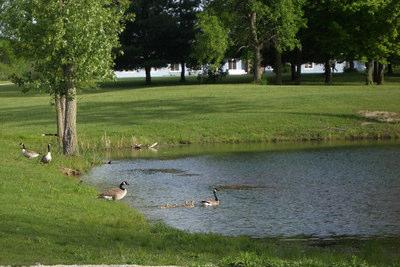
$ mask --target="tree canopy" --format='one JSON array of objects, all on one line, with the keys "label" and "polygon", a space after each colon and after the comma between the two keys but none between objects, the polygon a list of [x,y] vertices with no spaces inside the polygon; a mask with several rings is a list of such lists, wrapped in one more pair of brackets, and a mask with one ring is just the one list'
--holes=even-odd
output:
[{"label": "tree canopy", "polygon": [[32,65],[32,71],[20,79],[25,85],[34,86],[38,88],[45,88],[51,95],[61,95],[66,97],[63,137],[64,153],[69,154],[74,154],[78,152],[76,125],[76,89],[90,82],[112,76],[113,58],[111,51],[118,45],[118,35],[123,28],[122,19],[126,6],[125,1],[103,0],[52,0],[48,1],[26,0],[0,0],[0,19],[2,34],[12,40],[16,40],[21,46],[24,56],[29,59]]}]

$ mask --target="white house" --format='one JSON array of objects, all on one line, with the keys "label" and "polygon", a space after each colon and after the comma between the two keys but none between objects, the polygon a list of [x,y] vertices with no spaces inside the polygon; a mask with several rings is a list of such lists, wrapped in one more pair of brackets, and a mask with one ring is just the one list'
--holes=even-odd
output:
[{"label": "white house", "polygon": [[243,75],[247,74],[245,62],[239,59],[230,59],[226,61],[225,62],[222,66],[222,70],[230,75]]},{"label": "white house", "polygon": [[[304,74],[314,74],[323,73],[325,72],[325,68],[324,64],[318,64],[310,62],[311,63],[306,63],[302,65],[301,66],[301,73]],[[336,73],[343,73],[346,65],[343,61],[343,63],[336,63],[332,69],[333,72]]]},{"label": "white house", "polygon": [[[222,66],[222,70],[226,72],[230,75],[247,75],[247,67],[245,61],[238,59],[228,59]],[[151,77],[167,77],[180,76],[181,72],[181,64],[168,64],[167,67],[159,68],[151,68]],[[301,72],[304,74],[313,74],[324,73],[324,64],[318,64],[310,62],[301,65]],[[125,71],[115,71],[116,77],[119,78],[124,78],[145,77],[145,69],[137,69],[139,70]],[[348,62],[344,62],[340,63],[336,63],[334,69],[334,73],[343,73],[345,68],[350,66]],[[199,70],[194,70],[186,68],[185,73],[186,76],[196,76],[203,71]],[[355,69],[359,71],[365,71],[365,66],[362,62],[354,61]],[[266,73],[274,71],[271,66],[267,66],[265,69]]]},{"label": "white house", "polygon": [[[151,77],[166,77],[181,76],[181,64],[168,64],[167,67],[159,68],[151,68]],[[245,67],[246,67],[244,61],[237,59],[228,59],[222,66],[222,70],[228,72],[229,75],[242,75],[247,74]],[[145,77],[145,69],[137,69],[139,70],[123,71],[115,71],[116,78],[130,78],[141,77],[141,78]],[[186,68],[185,73],[186,76],[196,76],[203,71],[201,70],[194,70]]]},{"label": "white house", "polygon": [[[168,64],[167,67],[159,68],[151,68],[151,76],[154,77],[163,77],[180,76],[181,74],[181,65],[179,64]],[[115,74],[117,78],[131,78],[140,77],[142,78],[146,76],[144,68],[142,69],[127,71],[115,71]],[[193,71],[186,69],[185,71],[185,75],[194,75]]]}]

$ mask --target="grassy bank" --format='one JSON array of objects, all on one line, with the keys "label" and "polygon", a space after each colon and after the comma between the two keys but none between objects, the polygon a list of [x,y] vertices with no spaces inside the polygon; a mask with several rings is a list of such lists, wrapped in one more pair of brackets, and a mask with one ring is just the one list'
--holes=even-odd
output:
[{"label": "grassy bank", "polygon": [[18,143],[23,141],[33,149],[44,151],[47,142],[55,143],[54,139],[42,137],[42,133],[55,132],[55,116],[48,96],[32,92],[24,95],[13,86],[7,85],[0,86],[0,204],[0,264],[65,263],[120,263],[202,265],[206,264],[225,265],[242,263],[247,266],[400,266],[400,238],[361,240],[344,240],[326,244],[298,241],[290,242],[272,239],[232,238],[209,234],[190,234],[169,228],[162,224],[152,224],[146,221],[141,214],[122,203],[99,201],[93,188],[80,184],[77,178],[63,176],[59,170],[60,166],[87,169],[100,160],[94,152],[86,153],[88,148],[123,147],[135,142],[142,143],[158,142],[162,144],[235,142],[262,142],[284,140],[336,139],[400,137],[400,125],[383,123],[361,124],[366,121],[355,114],[359,110],[383,110],[400,112],[400,85],[394,78],[387,85],[380,87],[367,87],[348,83],[338,86],[259,86],[247,83],[235,84],[199,85],[194,81],[181,85],[169,79],[167,87],[163,81],[156,81],[153,87],[143,87],[140,81],[123,81],[116,84],[107,84],[97,90],[84,90],[79,96],[78,121],[80,138],[83,156],[68,159],[56,153],[54,161],[48,166],[39,165],[36,161],[29,161],[21,157]]}]

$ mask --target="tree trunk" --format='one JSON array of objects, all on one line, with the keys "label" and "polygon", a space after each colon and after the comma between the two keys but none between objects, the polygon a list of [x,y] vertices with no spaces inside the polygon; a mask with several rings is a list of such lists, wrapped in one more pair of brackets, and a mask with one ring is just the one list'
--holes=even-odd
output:
[{"label": "tree trunk", "polygon": [[145,82],[146,80],[146,85],[150,85],[151,83],[151,67],[146,66],[145,69],[146,78]]},{"label": "tree trunk", "polygon": [[248,75],[249,74],[251,73],[251,65],[249,60],[246,60],[245,67],[245,69]]},{"label": "tree trunk", "polygon": [[291,81],[294,82],[295,82],[296,78],[296,64],[295,66],[294,62],[289,63],[291,64]]},{"label": "tree trunk", "polygon": [[275,81],[277,85],[282,85],[282,57],[281,52],[277,49],[275,49],[275,73],[276,77]]},{"label": "tree trunk", "polygon": [[380,85],[384,84],[384,77],[385,65],[380,63],[378,65],[378,69],[377,84]]},{"label": "tree trunk", "polygon": [[379,65],[378,61],[375,60],[374,63],[373,79],[374,84],[375,83],[378,83],[379,77]]},{"label": "tree trunk", "polygon": [[64,67],[64,76],[66,80],[65,85],[66,100],[65,109],[64,133],[63,136],[63,151],[65,155],[74,155],[79,153],[78,146],[77,132],[76,125],[77,104],[76,95],[76,89],[74,84],[73,75],[73,69],[72,65],[68,65]]},{"label": "tree trunk", "polygon": [[330,60],[326,60],[324,65],[325,69],[325,84],[331,84],[332,82],[332,70],[330,62]]},{"label": "tree trunk", "polygon": [[300,85],[301,83],[301,63],[297,63],[296,68],[296,76],[295,83],[296,85]]},{"label": "tree trunk", "polygon": [[354,72],[355,70],[355,65],[353,60],[350,60],[349,63],[349,71]]},{"label": "tree trunk", "polygon": [[372,85],[374,81],[373,82],[374,68],[374,62],[373,60],[369,60],[366,64],[366,84],[368,85]]},{"label": "tree trunk", "polygon": [[61,146],[63,146],[63,137],[65,126],[64,128],[65,116],[65,108],[66,100],[65,95],[56,94],[55,97],[55,104],[57,119],[57,134],[60,147]]},{"label": "tree trunk", "polygon": [[186,72],[185,67],[185,62],[181,62],[181,76],[180,80],[181,82],[185,82],[186,81],[185,72]]},{"label": "tree trunk", "polygon": [[253,40],[252,39],[254,52],[253,69],[254,74],[253,78],[254,82],[258,83],[261,82],[261,78],[262,74],[261,65],[262,58],[261,51],[262,45],[259,44],[258,36],[257,35],[256,16],[256,12],[252,12],[250,16],[250,23],[252,36]]},{"label": "tree trunk", "polygon": [[388,66],[388,70],[387,74],[389,75],[393,75],[393,67],[392,63],[389,63]]},{"label": "tree trunk", "polygon": [[254,52],[255,52],[254,62],[253,66],[254,76],[254,82],[259,83],[261,82],[262,75],[261,60],[262,62],[261,49],[258,47],[256,47]]}]

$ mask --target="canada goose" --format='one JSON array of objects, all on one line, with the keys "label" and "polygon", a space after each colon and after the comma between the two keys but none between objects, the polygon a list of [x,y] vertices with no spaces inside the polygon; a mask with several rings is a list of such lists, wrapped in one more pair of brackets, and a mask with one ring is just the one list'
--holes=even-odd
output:
[{"label": "canada goose", "polygon": [[127,193],[127,189],[123,187],[126,185],[130,185],[125,181],[124,181],[120,184],[119,188],[113,188],[106,190],[97,197],[102,198],[110,200],[119,200],[123,198],[124,198]]},{"label": "canada goose", "polygon": [[20,143],[21,149],[22,147],[22,152],[23,156],[27,157],[27,158],[31,159],[35,158],[39,156],[39,152],[38,154],[37,152],[26,149],[25,145],[23,144],[25,143]]},{"label": "canada goose", "polygon": [[48,144],[48,150],[47,154],[42,157],[41,162],[47,164],[48,162],[49,164],[52,159],[51,150],[51,146],[52,145]]},{"label": "canada goose", "polygon": [[214,199],[209,199],[201,201],[202,205],[206,207],[209,206],[217,206],[221,203],[220,202],[216,194],[216,192],[219,190],[215,188],[213,188]]}]

